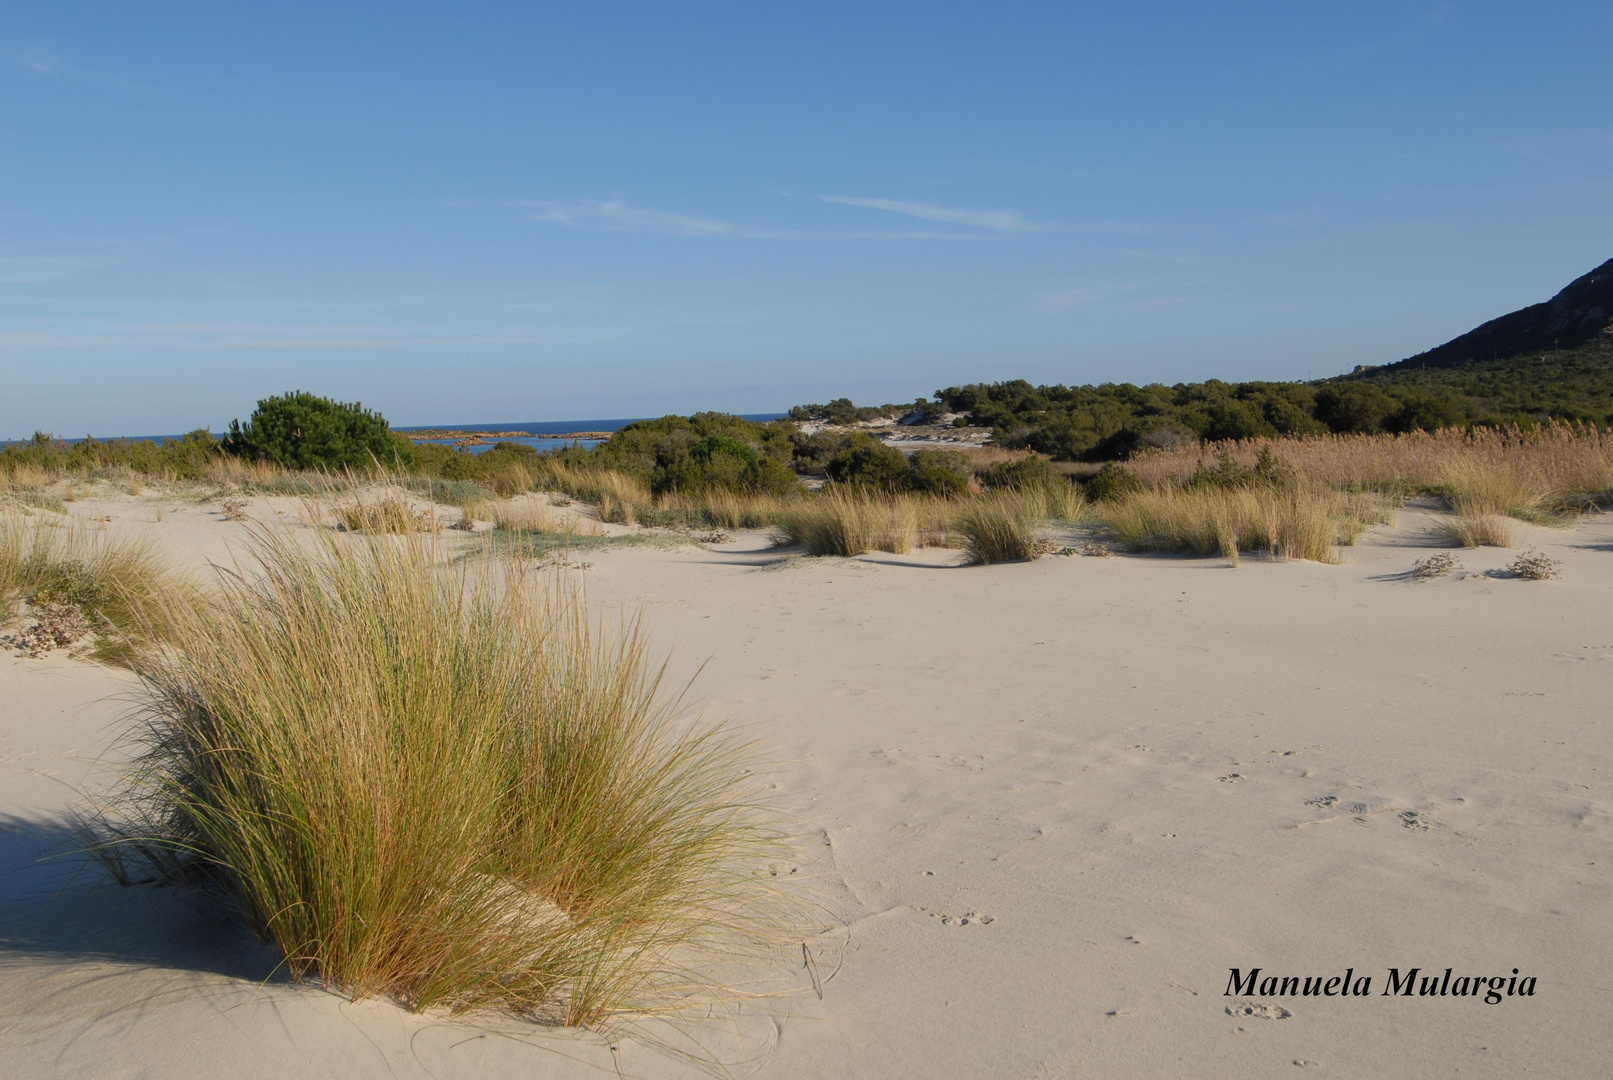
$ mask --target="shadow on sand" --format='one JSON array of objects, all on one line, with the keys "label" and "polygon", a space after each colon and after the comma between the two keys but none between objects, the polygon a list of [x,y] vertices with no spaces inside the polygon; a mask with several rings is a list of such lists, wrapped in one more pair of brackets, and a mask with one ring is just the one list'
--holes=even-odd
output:
[{"label": "shadow on sand", "polygon": [[105,976],[104,964],[221,975],[258,984],[289,981],[280,967],[278,953],[252,936],[238,914],[219,899],[197,890],[144,885],[118,886],[82,851],[82,842],[69,823],[61,819],[0,815],[0,966],[58,967],[65,964],[93,961]]}]

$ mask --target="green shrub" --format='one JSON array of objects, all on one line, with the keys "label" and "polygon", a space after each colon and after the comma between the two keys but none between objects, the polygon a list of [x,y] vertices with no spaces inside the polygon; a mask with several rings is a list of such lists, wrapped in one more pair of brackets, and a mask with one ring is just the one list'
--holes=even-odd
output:
[{"label": "green shrub", "polygon": [[1236,462],[1229,447],[1224,445],[1220,448],[1215,465],[1207,465],[1202,460],[1183,485],[1190,489],[1221,489],[1226,490],[1256,487],[1288,487],[1298,482],[1298,472],[1292,465],[1276,456],[1270,444],[1261,446],[1256,464],[1250,468],[1243,467]]},{"label": "green shrub", "polygon": [[178,438],[164,441],[123,439],[103,440],[90,437],[71,443],[39,431],[26,441],[0,450],[0,471],[12,471],[21,466],[68,472],[86,472],[124,468],[143,475],[192,480],[204,479],[221,456],[221,443],[206,429],[196,429]]},{"label": "green shrub", "polygon": [[796,429],[790,436],[792,448],[792,467],[797,473],[806,474],[823,473],[832,457],[842,448],[846,441],[846,435],[832,431],[819,431],[809,434]]},{"label": "green shrub", "polygon": [[967,494],[972,473],[972,466],[967,456],[957,451],[933,450],[919,450],[912,455],[910,465],[909,488],[916,492],[948,496]]},{"label": "green shrub", "polygon": [[998,462],[988,467],[983,479],[987,486],[994,490],[1052,492],[1070,488],[1070,481],[1049,460],[1037,455],[1027,455],[1016,459]]},{"label": "green shrub", "polygon": [[905,454],[868,435],[859,433],[848,438],[845,444],[827,463],[826,472],[830,480],[850,486],[890,492],[903,491],[909,486],[912,469]]},{"label": "green shrub", "polygon": [[799,489],[799,480],[788,467],[751,444],[725,434],[711,434],[692,446],[684,454],[672,455],[652,473],[652,490],[659,495],[673,492],[689,494],[720,490],[759,494],[783,495]]},{"label": "green shrub", "polygon": [[393,436],[384,417],[355,403],[347,404],[300,391],[260,400],[247,424],[232,420],[224,446],[229,453],[256,460],[269,461],[289,469],[364,469],[378,463],[384,466],[412,463],[412,447]]},{"label": "green shrub", "polygon": [[1140,477],[1133,471],[1120,463],[1111,461],[1103,465],[1098,472],[1086,481],[1085,494],[1091,501],[1112,501],[1143,490],[1145,486]]}]

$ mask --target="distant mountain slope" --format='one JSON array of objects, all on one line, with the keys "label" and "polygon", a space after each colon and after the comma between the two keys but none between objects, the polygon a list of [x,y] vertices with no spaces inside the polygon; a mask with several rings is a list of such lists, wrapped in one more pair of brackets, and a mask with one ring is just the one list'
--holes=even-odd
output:
[{"label": "distant mountain slope", "polygon": [[1533,305],[1492,320],[1444,344],[1413,357],[1378,369],[1375,376],[1409,368],[1449,368],[1525,354],[1573,348],[1591,341],[1613,325],[1613,258],[1566,286],[1551,300]]}]

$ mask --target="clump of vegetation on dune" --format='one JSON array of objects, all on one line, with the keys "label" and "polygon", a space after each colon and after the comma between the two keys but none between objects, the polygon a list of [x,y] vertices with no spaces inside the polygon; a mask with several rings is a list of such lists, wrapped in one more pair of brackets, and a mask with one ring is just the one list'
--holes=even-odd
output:
[{"label": "clump of vegetation on dune", "polygon": [[114,540],[81,524],[0,514],[0,624],[19,618],[35,647],[68,647],[93,634],[91,652],[97,659],[124,664],[137,648],[166,632],[166,602],[189,594],[186,585],[175,577],[146,541]]},{"label": "clump of vegetation on dune", "polygon": [[437,517],[434,508],[417,509],[401,491],[394,489],[385,489],[378,491],[357,491],[353,502],[338,506],[334,512],[340,528],[350,532],[403,534],[423,531],[434,532],[443,528],[444,522]]},{"label": "clump of vegetation on dune", "polygon": [[1263,439],[1220,444],[1209,457],[1199,447],[1162,450],[1101,471],[1088,482],[1088,493],[1105,485],[1097,516],[1130,546],[1204,553],[1265,550],[1295,558],[1317,558],[1328,532],[1347,545],[1370,524],[1392,524],[1395,508],[1413,493],[1439,495],[1453,513],[1437,527],[1450,540],[1464,546],[1512,546],[1514,532],[1509,517],[1550,525],[1613,493],[1613,436],[1590,427],[1550,425],[1533,429],[1422,432],[1400,435],[1336,435],[1284,440]]},{"label": "clump of vegetation on dune", "polygon": [[1034,450],[1060,460],[1097,462],[1129,459],[1155,450],[1205,442],[1342,434],[1384,434],[1542,426],[1554,422],[1613,427],[1613,334],[1601,333],[1594,340],[1544,356],[1536,352],[1472,361],[1459,366],[1422,369],[1408,363],[1315,383],[1209,381],[1171,385],[1034,386],[1024,380],[950,387],[935,393],[945,410],[965,414],[972,425],[990,427],[999,446]]},{"label": "clump of vegetation on dune", "polygon": [[989,465],[983,476],[984,482],[993,492],[1015,493],[1032,508],[1037,517],[1069,522],[1078,521],[1084,513],[1086,501],[1083,492],[1074,485],[1069,478],[1046,459],[1034,454],[1025,454]]},{"label": "clump of vegetation on dune", "polygon": [[956,527],[963,539],[964,549],[972,562],[982,565],[993,563],[1032,560],[1042,553],[1037,541],[1036,527],[1044,515],[1043,499],[1039,492],[1008,492],[965,502],[958,507]]},{"label": "clump of vegetation on dune", "polygon": [[778,528],[782,541],[804,545],[810,555],[850,557],[871,551],[884,551],[900,554],[908,553],[918,543],[921,522],[918,501],[911,497],[888,494],[877,494],[837,487],[811,498],[800,500],[781,515]]},{"label": "clump of vegetation on dune", "polygon": [[258,531],[251,563],[197,603],[170,611],[164,646],[142,652],[134,664],[144,686],[143,721],[122,795],[81,819],[92,846],[119,881],[154,880],[221,891],[283,955],[289,972],[353,996],[386,995],[413,1009],[499,1009],[546,1022],[591,1026],[626,1011],[674,1009],[719,993],[699,976],[708,964],[772,947],[783,910],[757,865],[776,840],[753,790],[746,749],[719,728],[685,720],[666,697],[634,623],[616,629],[590,620],[577,593],[535,581],[518,558],[443,563],[429,538],[340,540],[331,533],[311,548],[280,532]]},{"label": "clump of vegetation on dune", "polygon": [[384,466],[407,464],[412,457],[412,446],[393,435],[385,418],[357,403],[343,403],[299,391],[260,400],[246,424],[234,420],[221,448],[236,457],[273,463],[287,469],[360,469],[377,462]]},{"label": "clump of vegetation on dune", "polygon": [[1439,522],[1436,532],[1451,542],[1467,548],[1488,547],[1509,548],[1515,546],[1515,532],[1511,523],[1507,518],[1494,515],[1458,515]]},{"label": "clump of vegetation on dune", "polygon": [[1334,491],[1304,487],[1280,488],[1208,488],[1150,488],[1098,506],[1099,518],[1116,538],[1136,550],[1187,550],[1200,555],[1219,554],[1236,562],[1242,552],[1265,551],[1278,558],[1336,562],[1335,547],[1342,538],[1352,538],[1355,531],[1344,495]]}]

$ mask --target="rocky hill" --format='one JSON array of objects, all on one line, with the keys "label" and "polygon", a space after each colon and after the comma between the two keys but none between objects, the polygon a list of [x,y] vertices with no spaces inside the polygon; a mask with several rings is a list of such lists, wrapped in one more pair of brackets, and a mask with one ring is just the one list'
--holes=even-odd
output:
[{"label": "rocky hill", "polygon": [[1568,285],[1550,300],[1530,306],[1492,320],[1444,344],[1413,357],[1378,369],[1376,374],[1411,368],[1455,368],[1515,356],[1573,349],[1590,342],[1613,327],[1613,258]]}]

